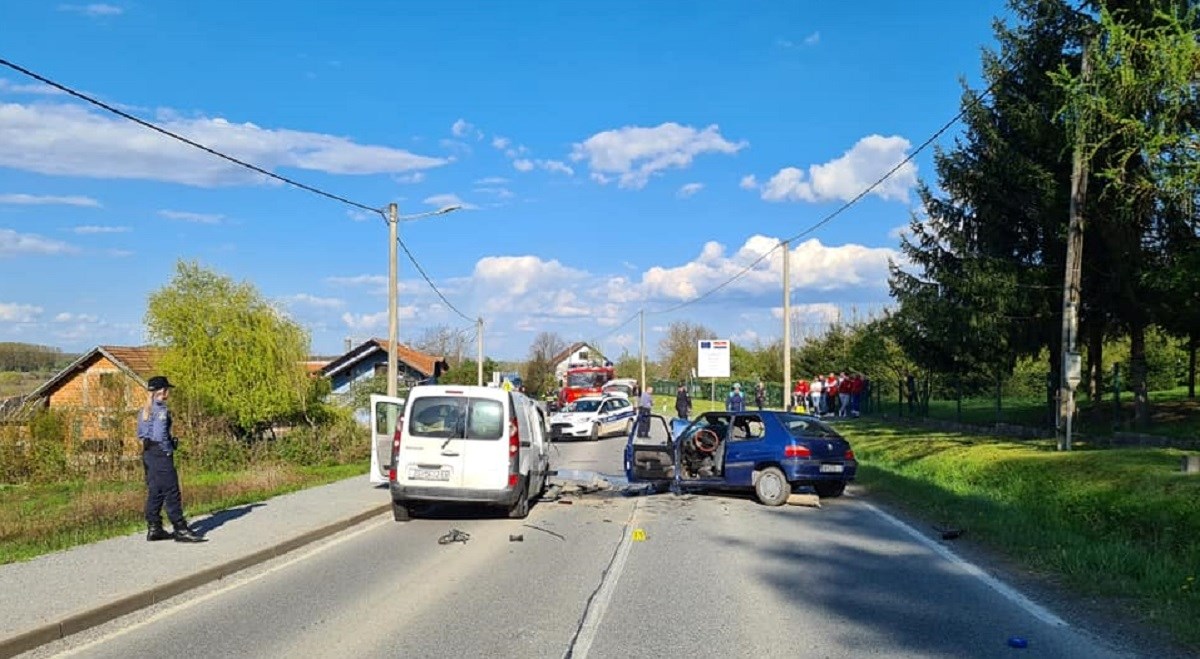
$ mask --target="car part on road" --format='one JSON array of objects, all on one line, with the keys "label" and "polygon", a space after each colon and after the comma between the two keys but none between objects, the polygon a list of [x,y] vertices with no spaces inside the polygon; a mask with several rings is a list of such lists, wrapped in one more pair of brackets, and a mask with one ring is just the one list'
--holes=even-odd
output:
[{"label": "car part on road", "polygon": [[557,538],[565,541],[565,536],[553,531],[535,525],[525,524],[524,523],[524,527],[533,529],[544,532]]},{"label": "car part on road", "polygon": [[820,498],[817,494],[801,493],[795,493],[788,496],[786,503],[793,506],[804,506],[816,508],[821,508]]},{"label": "car part on road", "polygon": [[438,538],[438,544],[445,545],[457,542],[461,542],[465,545],[470,538],[470,534],[457,529],[452,528],[448,533]]},{"label": "car part on road", "polygon": [[509,534],[509,542],[523,542],[524,539],[522,534]]}]

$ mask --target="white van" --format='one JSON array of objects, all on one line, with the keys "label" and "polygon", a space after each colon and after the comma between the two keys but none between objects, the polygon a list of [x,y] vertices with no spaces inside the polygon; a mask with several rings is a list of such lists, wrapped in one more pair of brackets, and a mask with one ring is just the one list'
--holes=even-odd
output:
[{"label": "white van", "polygon": [[[492,504],[506,508],[510,517],[523,518],[528,514],[530,502],[544,491],[549,468],[546,414],[536,402],[522,394],[491,387],[452,385],[424,385],[410,389],[385,461],[395,520],[409,520],[413,504],[430,502]],[[395,405],[395,399],[380,398],[379,403]],[[373,451],[382,448],[376,440]],[[381,453],[372,462],[378,464]],[[378,425],[380,413],[375,414]]]}]

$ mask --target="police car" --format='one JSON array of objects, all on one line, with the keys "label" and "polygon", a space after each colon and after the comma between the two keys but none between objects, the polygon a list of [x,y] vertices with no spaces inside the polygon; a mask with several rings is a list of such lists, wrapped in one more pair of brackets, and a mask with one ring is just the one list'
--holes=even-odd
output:
[{"label": "police car", "polygon": [[594,441],[601,437],[616,434],[629,435],[636,418],[636,410],[630,401],[622,396],[605,395],[601,396],[586,396],[577,399],[551,417],[551,439],[586,438]]}]

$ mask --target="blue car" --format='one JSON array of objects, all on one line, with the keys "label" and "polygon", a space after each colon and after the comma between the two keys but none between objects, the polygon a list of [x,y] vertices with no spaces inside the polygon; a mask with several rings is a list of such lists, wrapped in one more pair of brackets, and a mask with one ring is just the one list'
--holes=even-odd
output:
[{"label": "blue car", "polygon": [[856,474],[857,462],[849,442],[817,417],[783,411],[725,412],[706,412],[692,422],[652,415],[650,438],[640,438],[630,431],[624,457],[626,474],[630,483],[650,483],[659,488],[752,490],[761,503],[772,506],[783,505],[796,487],[811,486],[820,497],[839,497]]}]

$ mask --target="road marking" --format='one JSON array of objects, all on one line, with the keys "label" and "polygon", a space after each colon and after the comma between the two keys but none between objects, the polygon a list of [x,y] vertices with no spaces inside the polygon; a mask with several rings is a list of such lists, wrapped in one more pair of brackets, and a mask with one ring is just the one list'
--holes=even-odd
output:
[{"label": "road marking", "polygon": [[633,509],[628,520],[622,529],[621,539],[610,564],[603,575],[601,584],[590,599],[585,615],[565,656],[571,659],[586,659],[617,584],[622,573],[632,546],[632,535],[631,530],[642,499],[635,499]]},{"label": "road marking", "polygon": [[1018,591],[987,573],[977,566],[962,558],[943,545],[931,539],[900,520],[872,505],[860,500],[860,503],[884,519],[897,527],[950,562],[982,581],[1002,596],[1011,601],[1039,620],[1054,626],[1065,627],[1069,626],[1067,622],[1023,595]]},{"label": "road marking", "polygon": [[82,645],[64,651],[53,656],[58,657],[67,657],[76,655],[84,651],[112,640],[118,637],[152,624],[233,590],[252,583],[309,558],[328,549],[389,523],[392,520],[382,519],[374,523],[361,527],[293,557],[285,562],[275,566],[251,577],[247,577],[193,599],[186,601],[154,614],[149,618],[115,631]]}]

